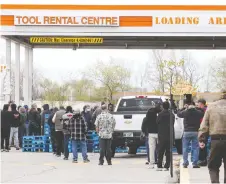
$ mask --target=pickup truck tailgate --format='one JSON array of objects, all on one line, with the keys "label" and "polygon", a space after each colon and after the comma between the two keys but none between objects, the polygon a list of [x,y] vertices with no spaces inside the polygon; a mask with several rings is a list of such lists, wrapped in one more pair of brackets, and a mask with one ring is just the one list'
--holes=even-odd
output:
[{"label": "pickup truck tailgate", "polygon": [[116,125],[115,130],[124,131],[132,131],[130,130],[137,131],[141,131],[141,127],[143,119],[146,115],[144,114],[115,114],[113,115],[116,121]]}]

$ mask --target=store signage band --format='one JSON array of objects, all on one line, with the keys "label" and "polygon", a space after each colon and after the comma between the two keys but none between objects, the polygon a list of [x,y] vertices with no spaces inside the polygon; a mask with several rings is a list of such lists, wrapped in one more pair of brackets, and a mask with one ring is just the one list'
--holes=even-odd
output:
[{"label": "store signage band", "polygon": [[17,26],[23,26],[27,25],[32,26],[43,26],[41,25],[50,26],[91,26],[110,27],[118,27],[119,25],[119,17],[115,16],[114,17],[108,16],[14,16],[14,25]]},{"label": "store signage band", "polygon": [[[125,22],[122,17],[118,16],[113,16],[115,17],[109,16],[14,16],[14,25],[17,26],[66,26],[89,27],[117,27],[121,26],[121,20]],[[226,17],[212,16],[214,17],[208,16],[207,17],[203,19],[202,17],[196,16],[165,16],[159,15],[161,16],[148,16],[152,18],[150,19],[152,20],[144,20],[141,15],[141,17],[138,16],[138,22],[144,22],[151,21],[154,26],[165,25],[195,25],[193,26],[202,25],[226,25]],[[129,19],[130,19],[135,20],[131,15]],[[131,20],[125,20],[130,22],[131,25]]]}]

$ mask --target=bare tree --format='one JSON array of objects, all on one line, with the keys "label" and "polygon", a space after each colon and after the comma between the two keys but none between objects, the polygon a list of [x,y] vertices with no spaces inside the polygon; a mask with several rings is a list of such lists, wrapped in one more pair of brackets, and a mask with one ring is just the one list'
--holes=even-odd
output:
[{"label": "bare tree", "polygon": [[193,59],[190,53],[186,53],[186,54],[183,59],[184,61],[183,65],[181,66],[182,70],[182,79],[190,84],[192,87],[197,88],[200,81],[200,80],[204,78],[204,74],[197,69],[199,68],[197,62],[194,60]]},{"label": "bare tree", "polygon": [[214,65],[212,65],[211,70],[213,81],[215,84],[216,88],[223,91],[224,90],[226,90],[226,58],[222,58],[217,60],[214,62]]},{"label": "bare tree", "polygon": [[111,60],[107,63],[101,62],[103,61],[98,61],[95,65],[87,71],[85,72],[86,76],[90,78],[90,79],[100,83],[101,85],[107,89],[108,100],[111,101],[112,101],[113,97],[113,94],[119,91],[122,91],[127,89],[129,85],[130,73],[130,71],[126,68],[116,63],[112,57]]}]

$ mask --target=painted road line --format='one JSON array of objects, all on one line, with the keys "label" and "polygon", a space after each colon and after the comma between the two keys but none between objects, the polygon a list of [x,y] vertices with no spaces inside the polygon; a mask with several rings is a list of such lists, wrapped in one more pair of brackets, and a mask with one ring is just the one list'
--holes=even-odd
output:
[{"label": "painted road line", "polygon": [[[189,172],[189,168],[183,168],[183,164],[181,164],[180,165],[180,183],[185,184],[189,184],[190,182]],[[182,163],[182,161],[180,162]]]},{"label": "painted road line", "polygon": [[122,162],[118,161],[112,161],[112,164],[120,164]]},{"label": "painted road line", "polygon": [[141,164],[145,166],[145,160],[138,160],[131,163],[134,165]]}]

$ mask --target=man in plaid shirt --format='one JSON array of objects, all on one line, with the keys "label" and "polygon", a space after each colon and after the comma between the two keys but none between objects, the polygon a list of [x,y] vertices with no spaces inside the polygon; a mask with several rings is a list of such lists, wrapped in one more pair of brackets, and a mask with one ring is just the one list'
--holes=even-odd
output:
[{"label": "man in plaid shirt", "polygon": [[108,165],[112,165],[111,158],[111,154],[112,156],[111,150],[112,134],[113,134],[116,123],[115,119],[112,114],[109,113],[106,105],[102,105],[101,107],[102,111],[100,115],[98,115],[98,116],[95,123],[96,127],[96,130],[99,134],[99,140],[100,152],[99,165],[103,165],[104,163],[104,156],[105,156],[108,163]]},{"label": "man in plaid shirt", "polygon": [[73,159],[73,163],[77,163],[78,155],[78,145],[80,145],[80,148],[82,152],[82,155],[84,163],[86,163],[90,162],[88,158],[87,152],[86,137],[87,130],[87,125],[83,117],[81,116],[80,111],[81,110],[75,110],[74,113],[73,117],[70,121],[68,125],[68,129],[71,135],[72,145]]}]

